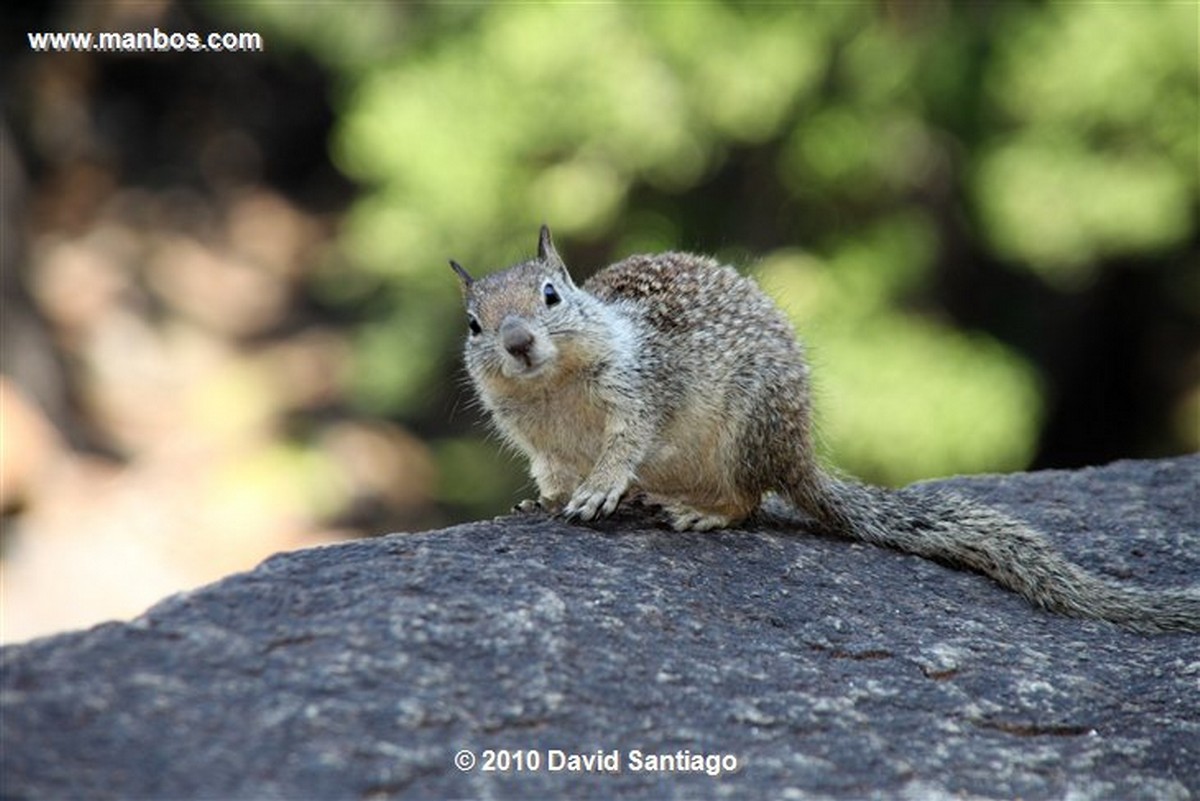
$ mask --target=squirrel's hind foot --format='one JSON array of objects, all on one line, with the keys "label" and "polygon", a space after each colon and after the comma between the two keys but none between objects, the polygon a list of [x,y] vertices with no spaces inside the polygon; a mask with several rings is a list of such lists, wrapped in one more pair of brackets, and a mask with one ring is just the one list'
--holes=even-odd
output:
[{"label": "squirrel's hind foot", "polygon": [[730,516],[707,512],[679,504],[664,505],[664,510],[669,516],[672,528],[678,531],[707,531],[729,527],[734,521]]}]

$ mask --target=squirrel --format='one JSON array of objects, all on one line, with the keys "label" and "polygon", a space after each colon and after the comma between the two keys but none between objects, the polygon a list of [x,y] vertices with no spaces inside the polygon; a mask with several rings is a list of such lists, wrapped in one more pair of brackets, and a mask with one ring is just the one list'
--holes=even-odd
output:
[{"label": "squirrel", "polygon": [[945,491],[889,490],[835,475],[818,465],[813,442],[809,369],[802,346],[781,309],[749,278],[709,257],[677,252],[632,256],[605,268],[577,287],[555,247],[548,226],[541,226],[536,257],[476,280],[456,261],[449,262],[460,280],[469,331],[463,354],[473,387],[503,437],[527,456],[541,498],[519,504],[517,510],[545,510],[586,521],[611,514],[623,499],[638,497],[664,510],[675,530],[710,530],[738,525],[756,511],[767,493],[776,493],[811,519],[819,531],[888,547],[982,573],[1039,606],[1066,615],[1105,620],[1139,632],[1200,631],[1200,587],[1153,592],[1105,580],[1064,559],[1036,530],[996,509]]}]

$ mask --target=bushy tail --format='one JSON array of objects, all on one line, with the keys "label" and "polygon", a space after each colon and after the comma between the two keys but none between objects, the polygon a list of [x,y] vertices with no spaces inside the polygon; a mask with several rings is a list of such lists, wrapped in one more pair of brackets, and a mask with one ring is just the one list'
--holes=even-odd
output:
[{"label": "bushy tail", "polygon": [[1139,632],[1200,631],[1200,587],[1153,592],[1105,580],[1064,559],[1039,532],[999,511],[952,493],[924,490],[919,492],[887,490],[823,475],[817,488],[807,485],[791,499],[832,533],[893,548],[982,573],[1041,607],[1070,616],[1103,619]]}]

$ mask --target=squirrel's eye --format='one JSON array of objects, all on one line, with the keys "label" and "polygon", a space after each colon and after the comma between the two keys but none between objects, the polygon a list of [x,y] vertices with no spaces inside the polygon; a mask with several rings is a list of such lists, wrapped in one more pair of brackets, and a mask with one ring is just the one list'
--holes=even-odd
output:
[{"label": "squirrel's eye", "polygon": [[549,306],[553,306],[557,304],[561,301],[561,298],[554,287],[552,283],[548,282],[543,286],[543,293],[546,305]]},{"label": "squirrel's eye", "polygon": [[472,336],[482,334],[482,327],[474,315],[468,315],[468,326]]}]

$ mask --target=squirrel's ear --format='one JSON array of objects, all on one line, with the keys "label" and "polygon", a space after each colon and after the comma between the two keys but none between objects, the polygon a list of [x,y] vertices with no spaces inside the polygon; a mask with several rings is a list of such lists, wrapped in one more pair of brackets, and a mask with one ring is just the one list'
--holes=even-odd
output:
[{"label": "squirrel's ear", "polygon": [[459,277],[464,288],[468,288],[474,283],[474,279],[469,274],[462,265],[454,260],[449,260],[450,265],[454,271]]},{"label": "squirrel's ear", "polygon": [[538,259],[544,261],[561,261],[554,246],[550,230],[548,226],[543,224],[540,229],[538,247]]},{"label": "squirrel's ear", "polygon": [[538,259],[556,267],[561,274],[564,282],[569,286],[574,287],[573,281],[565,264],[557,252],[554,245],[549,227],[544,224],[540,228],[538,248]]}]

